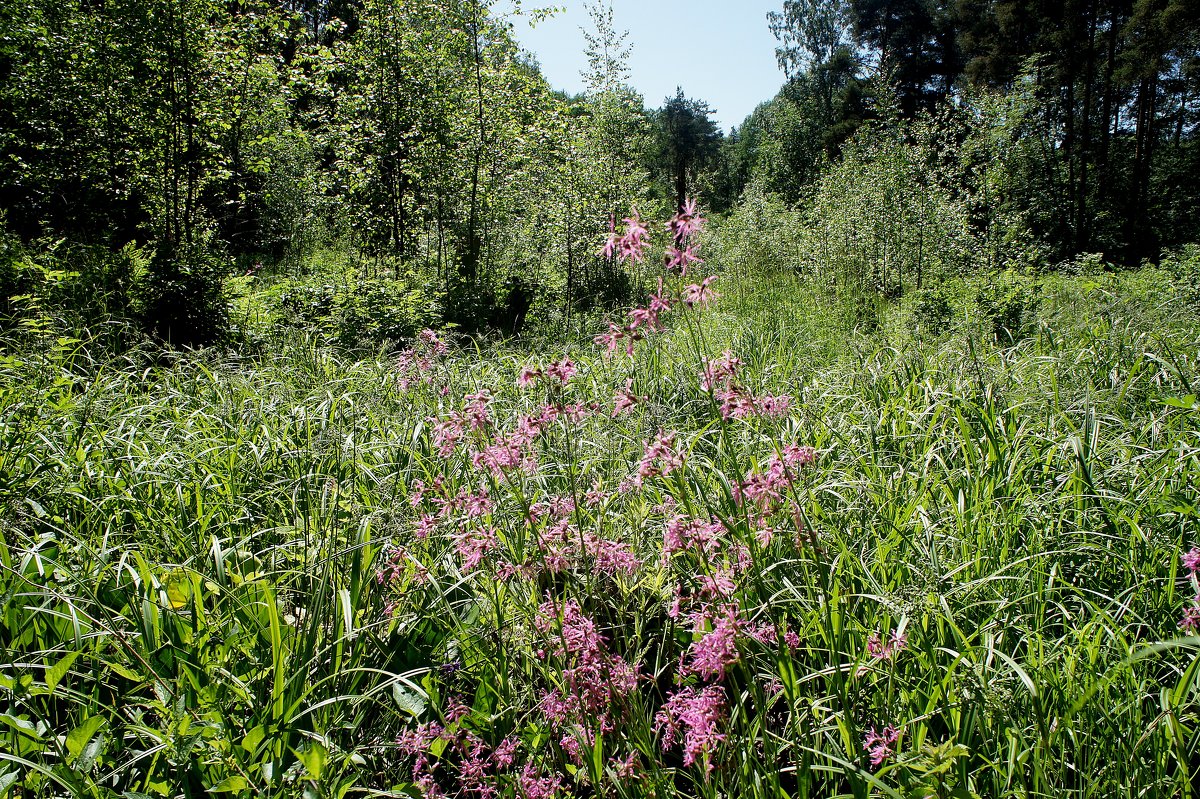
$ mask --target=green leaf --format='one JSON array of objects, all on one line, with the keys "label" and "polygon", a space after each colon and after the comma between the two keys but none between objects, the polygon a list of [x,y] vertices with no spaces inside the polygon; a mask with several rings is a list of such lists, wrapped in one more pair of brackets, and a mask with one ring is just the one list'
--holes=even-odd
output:
[{"label": "green leaf", "polygon": [[245,778],[239,775],[233,775],[223,780],[216,785],[208,789],[210,793],[222,793],[226,792],[233,793],[244,791],[248,788],[248,784]]},{"label": "green leaf", "polygon": [[41,741],[42,737],[38,732],[33,722],[23,718],[19,718],[7,713],[0,714],[0,722],[6,724],[18,732],[18,734],[32,739],[36,741]]},{"label": "green leaf", "polygon": [[1182,397],[1171,397],[1163,400],[1163,404],[1167,406],[1192,410],[1200,409],[1200,403],[1197,402],[1197,397],[1193,393]]},{"label": "green leaf", "polygon": [[105,722],[105,718],[98,716],[92,716],[75,728],[67,735],[66,742],[68,753],[67,761],[69,765],[83,755],[85,749]]},{"label": "green leaf", "polygon": [[249,731],[244,738],[241,745],[244,750],[252,755],[256,751],[266,735],[265,729],[262,725],[258,725]]},{"label": "green leaf", "polygon": [[325,746],[318,742],[314,741],[302,751],[296,753],[299,760],[303,765],[310,778],[315,781],[319,781],[328,757],[328,752]]},{"label": "green leaf", "polygon": [[81,653],[78,651],[72,651],[67,654],[51,667],[47,669],[44,676],[47,687],[51,692],[55,691],[58,685],[68,672],[71,666]]},{"label": "green leaf", "polygon": [[144,676],[121,664],[116,662],[105,661],[104,665],[115,674],[129,680],[137,682],[145,682]]},{"label": "green leaf", "polygon": [[420,717],[425,711],[427,706],[425,701],[419,694],[414,691],[409,690],[401,683],[398,682],[393,684],[392,689],[393,697],[396,703],[399,708],[415,717]]}]

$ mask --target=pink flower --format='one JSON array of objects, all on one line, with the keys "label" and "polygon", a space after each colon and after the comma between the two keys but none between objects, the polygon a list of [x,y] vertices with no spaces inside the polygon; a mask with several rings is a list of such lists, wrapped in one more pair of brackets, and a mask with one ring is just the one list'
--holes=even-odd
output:
[{"label": "pink flower", "polygon": [[462,567],[464,571],[471,571],[478,567],[487,553],[496,549],[499,545],[496,531],[492,528],[475,528],[455,537],[455,547],[462,560]]},{"label": "pink flower", "polygon": [[675,451],[675,434],[667,435],[660,431],[655,441],[651,442],[646,445],[643,457],[638,468],[638,473],[635,479],[635,484],[640,486],[647,478],[659,475],[666,475],[681,467],[683,463],[682,456]]},{"label": "pink flower", "polygon": [[883,641],[878,631],[872,632],[867,641],[867,650],[869,655],[877,659],[884,660],[890,659],[907,647],[907,632],[902,632],[894,629],[889,636],[887,642]]},{"label": "pink flower", "polygon": [[681,275],[686,275],[689,267],[694,264],[701,264],[705,262],[696,254],[695,249],[691,244],[681,249],[674,247],[669,247],[665,252],[666,268],[671,271],[678,270]]},{"label": "pink flower", "polygon": [[648,230],[641,221],[635,208],[631,217],[625,219],[626,227],[624,234],[616,243],[615,248],[620,260],[631,260],[637,263],[642,263],[644,259],[644,251],[647,245]]},{"label": "pink flower", "polygon": [[882,764],[884,760],[894,754],[894,745],[897,741],[899,736],[899,730],[890,724],[879,733],[873,725],[864,739],[863,750],[869,753],[871,766],[876,768]]},{"label": "pink flower", "polygon": [[615,217],[610,216],[608,232],[605,243],[601,251],[601,255],[606,259],[611,260],[617,255],[619,247],[620,238],[617,234],[615,228]]},{"label": "pink flower", "polygon": [[1181,630],[1195,634],[1200,632],[1200,604],[1195,604],[1185,609],[1184,614],[1178,625]]},{"label": "pink flower", "polygon": [[577,372],[577,368],[573,362],[567,357],[562,360],[553,362],[546,368],[546,373],[547,377],[552,378],[565,385]]},{"label": "pink flower", "polygon": [[708,680],[719,680],[724,678],[726,668],[739,660],[739,655],[736,645],[736,638],[742,625],[735,605],[729,605],[715,622],[712,629],[691,646],[691,658],[685,670]]},{"label": "pink flower", "polygon": [[[726,735],[720,729],[725,713],[725,693],[720,686],[710,685],[698,690],[694,687],[686,687],[673,694],[655,716],[655,728],[663,732],[662,747],[666,752],[679,740],[681,732],[684,752],[684,766],[690,766],[706,756],[726,739]],[[707,765],[707,771],[711,772],[714,764],[710,761]]]},{"label": "pink flower", "polygon": [[711,391],[720,386],[727,386],[732,382],[743,363],[727,349],[716,361],[705,361],[700,379],[701,383],[701,389],[705,391]]},{"label": "pink flower", "polygon": [[1200,547],[1194,547],[1181,556],[1183,567],[1190,573],[1195,574],[1200,568]]},{"label": "pink flower", "polygon": [[790,409],[792,401],[791,397],[787,395],[782,395],[774,396],[768,395],[761,397],[758,401],[758,409],[763,416],[774,418],[781,418],[787,415]]},{"label": "pink flower", "polygon": [[502,741],[496,748],[492,754],[492,760],[497,768],[506,768],[512,765],[517,747],[519,742],[517,738],[510,736]]},{"label": "pink flower", "polygon": [[527,763],[517,780],[520,792],[527,799],[554,799],[561,785],[561,778],[555,774],[539,776],[537,770],[532,763]]},{"label": "pink flower", "polygon": [[518,378],[518,386],[522,388],[526,387],[538,378],[542,377],[543,373],[541,369],[535,369],[531,367],[524,367],[520,372]]},{"label": "pink flower", "polygon": [[623,759],[617,759],[615,756],[609,759],[609,765],[618,779],[627,780],[633,779],[636,775],[638,762],[638,754],[633,752]]},{"label": "pink flower", "polygon": [[627,379],[624,389],[617,392],[614,398],[614,408],[612,414],[613,418],[629,411],[643,399],[634,394],[632,388],[633,383],[632,379]]},{"label": "pink flower", "polygon": [[684,291],[683,297],[683,301],[687,306],[691,307],[695,306],[702,307],[712,300],[720,296],[720,295],[710,289],[711,284],[716,280],[716,276],[714,275],[704,279],[701,284],[695,284],[687,286]]},{"label": "pink flower", "polygon": [[667,226],[673,237],[678,242],[682,242],[690,238],[702,228],[704,221],[699,215],[695,199],[687,199],[681,210],[668,222]]}]

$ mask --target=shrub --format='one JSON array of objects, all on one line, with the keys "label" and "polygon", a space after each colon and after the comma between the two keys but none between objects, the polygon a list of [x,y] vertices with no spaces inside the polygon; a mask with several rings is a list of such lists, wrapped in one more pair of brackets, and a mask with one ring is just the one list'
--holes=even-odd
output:
[{"label": "shrub", "polygon": [[921,289],[914,294],[910,314],[910,323],[915,334],[919,337],[937,337],[947,330],[953,322],[955,313],[952,293],[945,287]]},{"label": "shrub", "polygon": [[1007,270],[982,284],[976,295],[976,307],[985,330],[989,331],[998,343],[1014,343],[1022,338],[1035,318],[1040,300],[1038,295],[1039,283],[1036,279]]}]

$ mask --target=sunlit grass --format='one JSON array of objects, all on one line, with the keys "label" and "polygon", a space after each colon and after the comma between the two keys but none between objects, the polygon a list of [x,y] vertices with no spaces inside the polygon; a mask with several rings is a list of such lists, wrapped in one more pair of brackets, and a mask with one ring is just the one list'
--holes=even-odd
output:
[{"label": "sunlit grass", "polygon": [[[955,319],[937,336],[914,337],[903,304],[887,312],[875,332],[847,329],[820,287],[789,275],[725,277],[721,303],[639,346],[635,359],[604,360],[594,346],[461,348],[438,358],[406,389],[392,360],[351,358],[301,340],[281,342],[260,358],[189,355],[167,365],[150,351],[105,359],[75,341],[12,349],[0,364],[0,503],[5,531],[0,548],[0,785],[27,795],[412,795],[433,787],[454,795],[534,795],[558,783],[560,796],[1192,796],[1200,642],[1177,628],[1197,589],[1179,559],[1195,543],[1200,418],[1184,398],[1197,393],[1195,317],[1173,297],[1163,276],[1148,272],[1115,277],[1045,279],[1037,318],[1012,346],[1000,346],[972,310],[973,285],[958,288]],[[701,362],[728,349],[744,363],[737,377],[750,393],[792,396],[787,417],[722,420],[698,381]],[[728,577],[717,607],[736,606],[737,631],[720,675],[692,665],[722,614],[687,619],[687,602]],[[682,733],[665,748],[667,702],[711,686],[720,697],[711,737],[688,753]],[[798,467],[764,515],[738,500],[738,485],[765,471],[787,443],[816,448],[816,462]],[[550,418],[524,446],[537,468],[489,470],[473,458],[515,430],[519,419],[577,403],[580,418]],[[638,668],[637,690],[605,694],[600,704],[547,713],[546,696],[579,693],[584,662],[615,685],[618,660]],[[441,453],[435,427],[488,391],[490,422]],[[672,518],[720,524],[711,548],[688,546],[663,559],[664,529]],[[630,483],[658,434],[674,434],[681,467]],[[520,370],[567,358],[579,371],[564,385],[545,379],[519,389]],[[596,627],[600,645],[571,648],[570,602]],[[438,510],[461,492],[489,498],[480,514]],[[876,765],[863,743],[890,724],[899,734]],[[613,398],[627,383],[638,401],[631,414],[612,417]],[[602,547],[637,558],[629,570],[598,559]],[[881,656],[871,636],[905,642]],[[421,514],[436,517],[422,539]]]}]

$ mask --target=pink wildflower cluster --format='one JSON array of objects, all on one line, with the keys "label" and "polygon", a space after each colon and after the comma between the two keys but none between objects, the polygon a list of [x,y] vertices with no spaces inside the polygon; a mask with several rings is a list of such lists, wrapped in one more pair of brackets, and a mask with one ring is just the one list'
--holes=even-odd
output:
[{"label": "pink wildflower cluster", "polygon": [[[664,750],[668,750],[678,742],[683,743],[684,765],[689,766],[704,758],[727,738],[722,729],[725,717],[726,701],[724,688],[717,685],[709,685],[702,688],[685,687],[673,694],[656,715],[654,726],[663,733],[662,745]],[[710,773],[714,764],[707,760],[706,769]]]},{"label": "pink wildflower cluster", "polygon": [[519,775],[517,781],[521,795],[527,799],[553,799],[561,787],[561,778],[556,774],[544,775],[540,774],[533,764],[529,762]]},{"label": "pink wildflower cluster", "polygon": [[[744,479],[733,486],[735,502],[754,510],[757,515],[753,520],[760,532],[759,539],[763,545],[770,544],[771,530],[766,520],[769,515],[778,511],[783,504],[787,490],[792,484],[795,472],[816,459],[815,449],[789,444],[783,447],[781,452],[771,456],[763,470],[748,474]],[[791,510],[799,531],[802,521],[797,508],[792,503]]]},{"label": "pink wildflower cluster", "polygon": [[483,519],[491,514],[495,504],[484,487],[474,492],[462,486],[457,493],[451,494],[440,477],[428,485],[422,480],[415,480],[410,487],[410,504],[420,512],[414,530],[415,537],[422,541],[440,530],[448,530],[465,569],[469,571],[478,567],[486,554],[496,549],[499,544],[495,528],[481,523]]},{"label": "pink wildflower cluster", "polygon": [[701,389],[710,392],[721,404],[720,412],[724,419],[757,416],[780,418],[787,415],[793,400],[789,395],[767,395],[757,398],[737,380],[737,373],[743,362],[727,350],[718,360],[705,362],[700,378]]},{"label": "pink wildflower cluster", "polygon": [[555,361],[543,368],[526,367],[521,370],[518,379],[518,385],[523,388],[535,381],[543,378],[551,380],[564,386],[578,371],[576,366],[568,357],[559,361]]},{"label": "pink wildflower cluster", "polygon": [[[1186,608],[1178,626],[1182,630],[1194,635],[1200,634],[1200,588],[1197,588],[1197,592],[1190,605]],[[1196,586],[1197,572],[1200,571],[1200,547],[1192,547],[1189,551],[1182,553],[1181,559],[1184,569],[1188,572],[1195,588]]]},{"label": "pink wildflower cluster", "polygon": [[731,604],[720,609],[713,619],[711,629],[703,634],[689,649],[690,659],[683,665],[682,672],[694,674],[705,680],[720,680],[724,679],[726,669],[738,661],[737,637],[742,630],[742,625],[736,605]]},{"label": "pink wildflower cluster", "polygon": [[867,643],[867,650],[869,655],[879,660],[888,660],[901,651],[907,646],[907,632],[893,631],[885,642],[881,637],[879,632],[875,631],[869,637]]},{"label": "pink wildflower cluster", "polygon": [[562,662],[563,686],[547,691],[539,705],[547,718],[556,723],[566,726],[571,739],[575,741],[574,726],[603,733],[610,731],[614,705],[637,689],[637,668],[608,650],[604,636],[600,634],[594,621],[585,615],[577,602],[549,600],[540,605],[533,625],[547,640],[547,648],[541,651],[541,655],[559,658]]},{"label": "pink wildflower cluster", "polygon": [[660,431],[654,441],[647,443],[634,480],[635,485],[640,486],[648,479],[657,476],[664,476],[682,467],[683,463],[683,456],[675,449],[676,437],[674,433],[666,434]]},{"label": "pink wildflower cluster", "polygon": [[863,747],[864,751],[868,753],[871,766],[875,768],[879,767],[886,759],[894,754],[894,746],[899,738],[899,729],[889,724],[880,732],[873,725],[865,736]]},{"label": "pink wildflower cluster", "polygon": [[398,385],[401,391],[409,391],[417,382],[431,384],[434,380],[433,371],[436,365],[448,352],[448,348],[444,341],[432,330],[426,329],[421,331],[414,346],[402,351],[397,358],[396,368],[398,376]]},{"label": "pink wildflower cluster", "polygon": [[689,550],[696,550],[707,555],[715,554],[719,544],[719,538],[725,526],[718,522],[705,522],[683,515],[672,515],[665,523],[663,542],[663,559],[669,558],[672,554]]},{"label": "pink wildflower cluster", "polygon": [[[512,573],[532,577],[542,573],[561,573],[573,568],[586,568],[611,576],[618,574],[633,575],[643,564],[629,544],[621,540],[606,538],[591,529],[582,532],[572,521],[576,510],[574,501],[568,497],[555,497],[546,502],[535,503],[529,507],[527,525],[533,532],[531,536],[537,551],[523,565],[511,568]],[[585,501],[599,503],[606,501],[609,496],[595,487],[585,495]]]},{"label": "pink wildflower cluster", "polygon": [[667,270],[676,271],[685,276],[690,265],[704,263],[696,253],[696,234],[703,228],[704,220],[699,216],[695,199],[688,199],[680,210],[666,225],[674,243],[665,252]]},{"label": "pink wildflower cluster", "polygon": [[611,218],[609,224],[609,233],[604,246],[601,251],[602,256],[611,260],[623,261],[644,262],[644,250],[648,245],[648,230],[635,209],[630,217],[624,219],[625,229],[619,236],[616,230],[615,218]]},{"label": "pink wildflower cluster", "polygon": [[[457,772],[453,781],[459,789],[456,795],[490,799],[498,795],[496,775],[511,770],[516,758],[519,741],[510,735],[493,748],[476,733],[460,728],[455,731],[450,731],[467,711],[466,707],[456,706],[448,709],[446,721],[453,726],[449,729],[436,722],[425,723],[412,730],[405,731],[397,738],[396,748],[403,755],[413,757],[412,778],[425,797],[441,797],[446,796],[438,779],[438,771],[450,768],[453,762]],[[435,757],[432,753],[435,743],[443,744],[441,757]],[[528,764],[524,772],[536,774]]]},{"label": "pink wildflower cluster", "polygon": [[[649,303],[644,307],[635,308],[628,312],[629,321],[623,324],[610,322],[608,331],[595,337],[595,342],[604,348],[606,357],[611,357],[623,348],[628,357],[634,354],[636,343],[644,339],[648,333],[663,330],[661,315],[670,311],[675,304],[681,303],[689,308],[700,308],[719,296],[711,287],[716,276],[708,276],[699,283],[686,286],[676,294],[667,291],[660,276],[656,293],[651,293]],[[673,241],[664,254],[667,271],[686,276],[690,267],[703,263],[697,252],[696,235],[704,223],[694,200],[688,200],[683,207],[666,225]],[[625,220],[625,232],[618,234],[614,220],[610,220],[609,234],[602,251],[605,258],[642,263],[649,232],[636,213]]]}]

